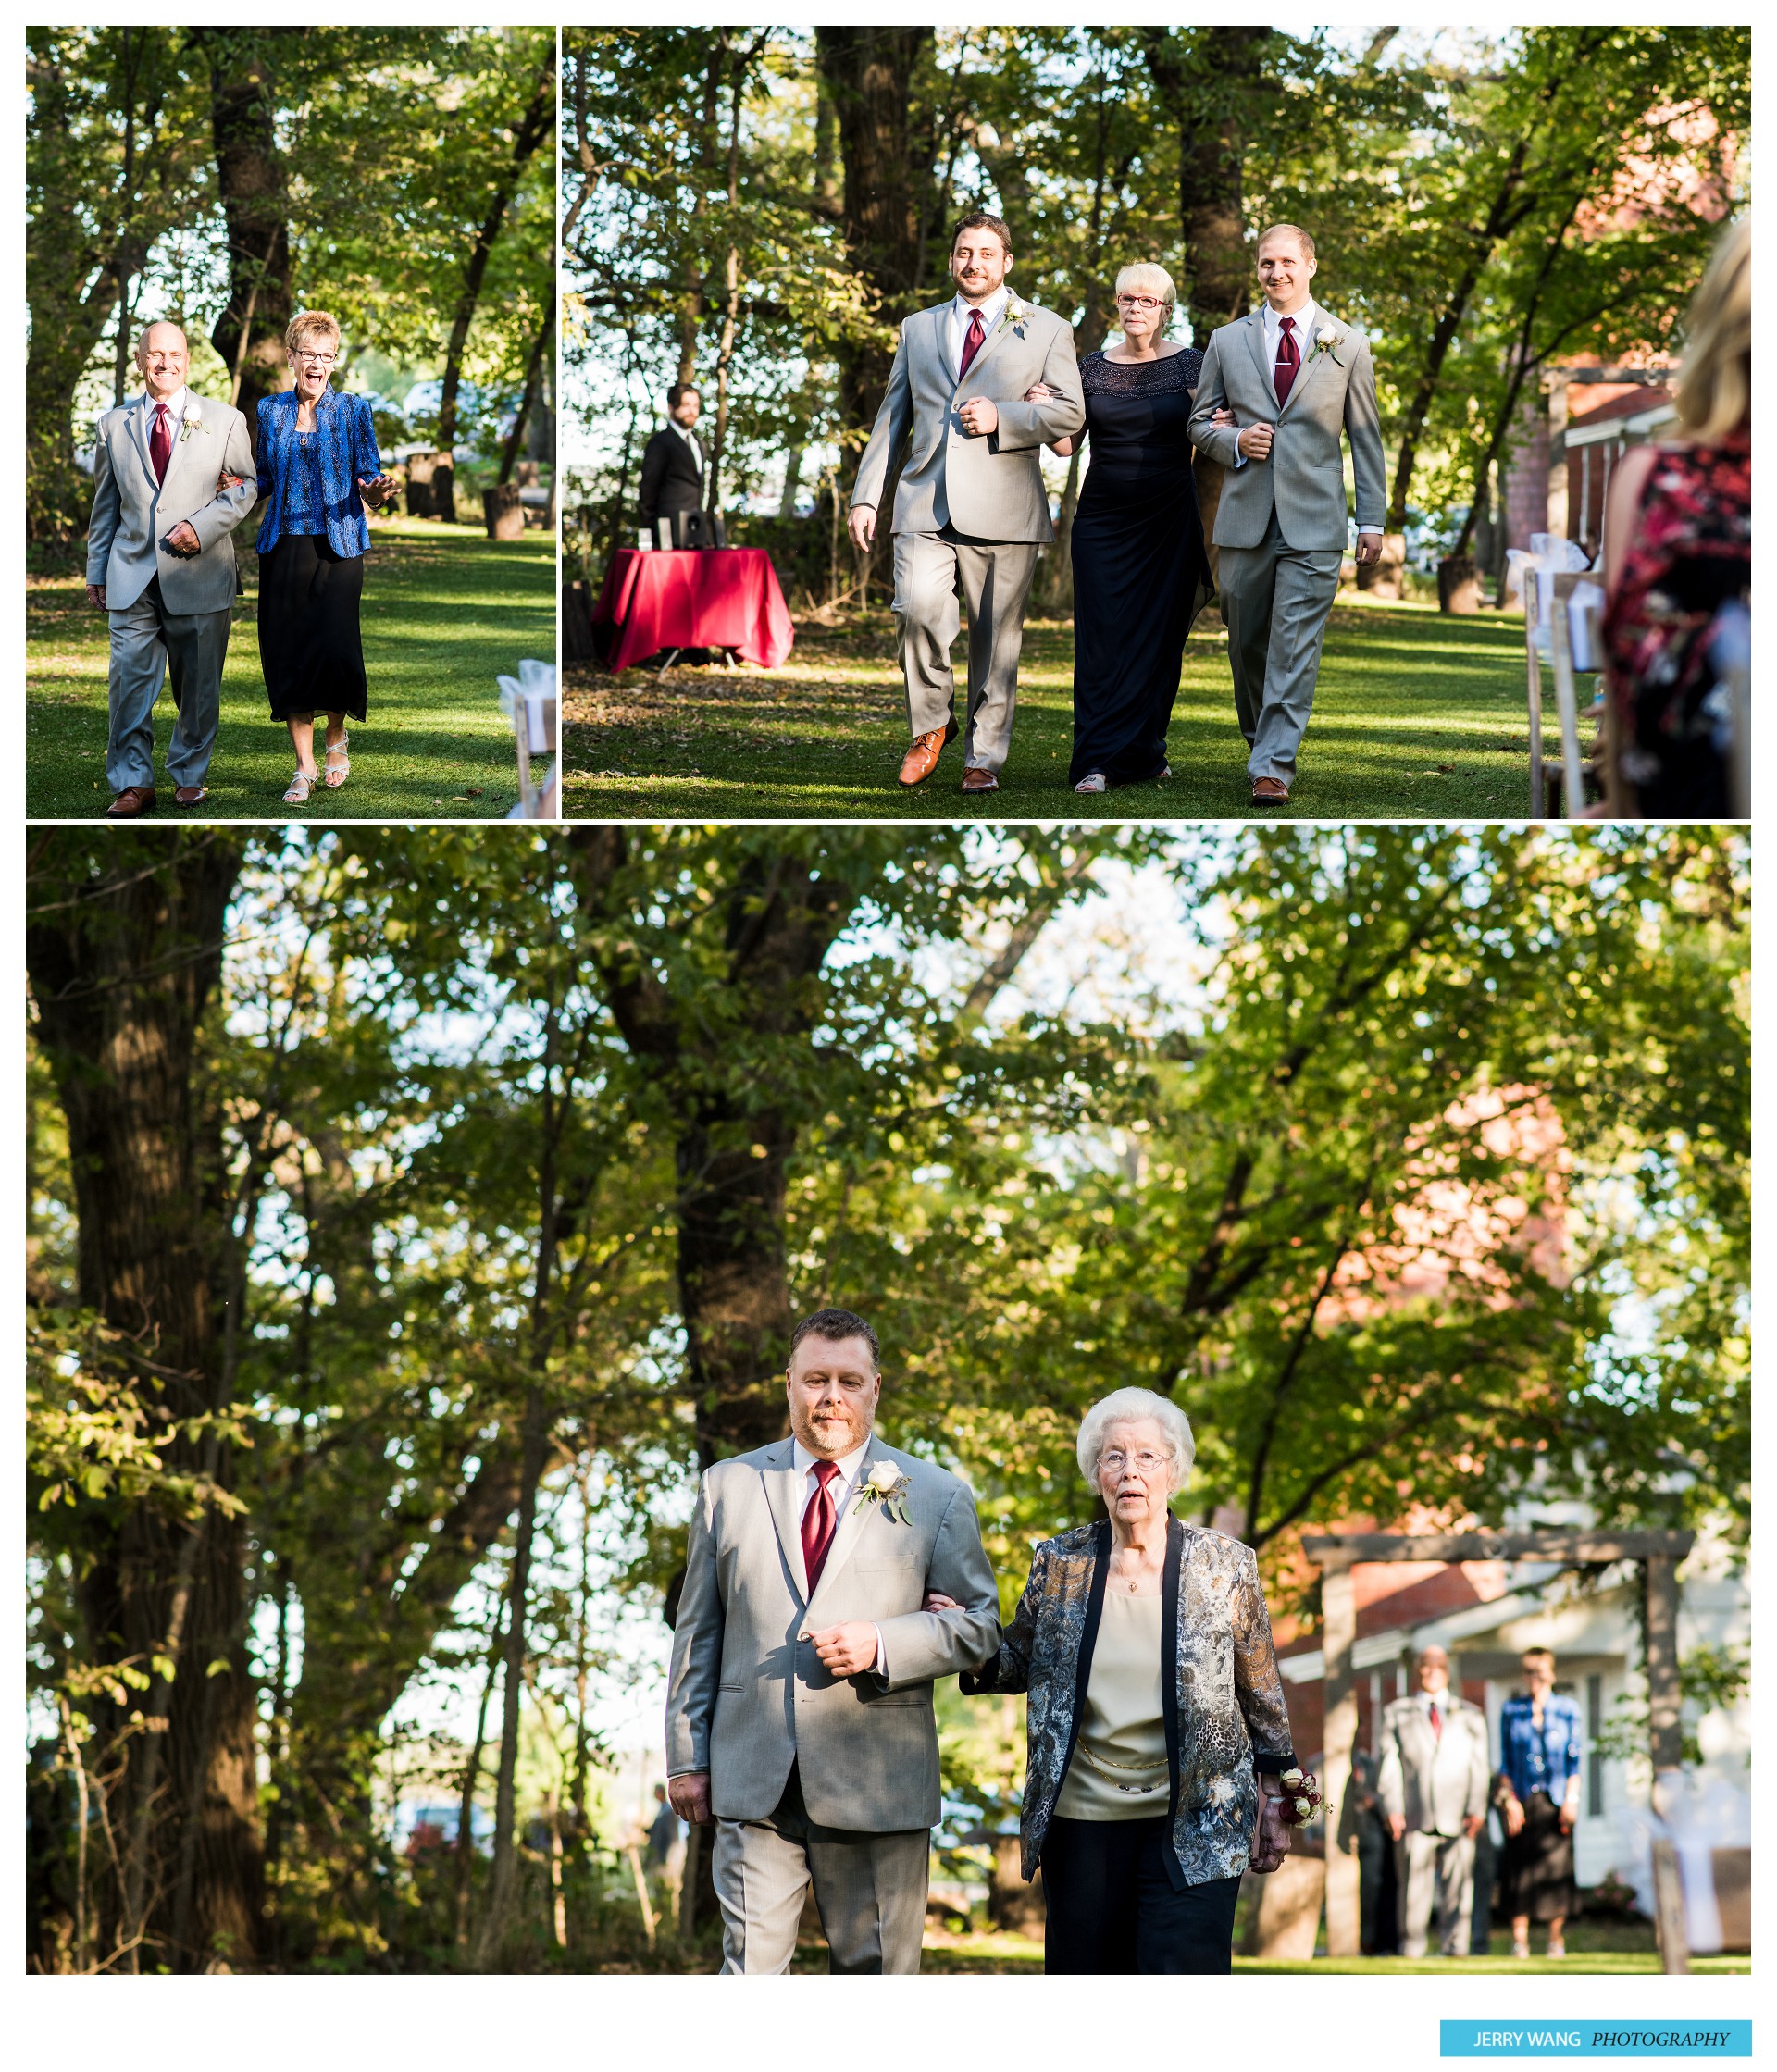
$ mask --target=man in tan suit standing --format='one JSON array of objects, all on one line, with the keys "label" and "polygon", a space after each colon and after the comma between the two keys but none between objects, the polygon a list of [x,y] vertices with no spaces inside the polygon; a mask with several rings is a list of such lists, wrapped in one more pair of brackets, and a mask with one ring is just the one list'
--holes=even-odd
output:
[{"label": "man in tan suit standing", "polygon": [[[954,299],[905,319],[884,399],[862,461],[851,504],[849,533],[860,551],[872,547],[888,468],[901,460],[893,514],[896,610],[913,740],[899,775],[901,785],[917,785],[936,769],[943,746],[958,733],[950,651],[960,624],[955,593],[960,578],[970,623],[963,791],[996,791],[1010,746],[1025,609],[1040,546],[1054,538],[1039,457],[1043,445],[1080,430],[1086,419],[1071,327],[1055,314],[1019,302],[1006,283],[1013,260],[1006,224],[979,210],[963,217],[953,237],[949,267],[958,288]],[[1049,392],[1038,402],[1023,400],[1038,383]]]},{"label": "man in tan suit standing", "polygon": [[[940,1468],[882,1445],[872,1432],[882,1383],[876,1336],[860,1316],[825,1309],[793,1333],[787,1384],[792,1437],[713,1466],[700,1481],[671,1659],[666,1726],[670,1802],[682,1818],[716,1825],[713,1859],[727,1973],[780,1973],[789,1969],[804,1894],[812,1882],[836,1973],[914,1973],[920,1967],[931,1830],[941,1810],[933,1681],[986,1664],[999,1650],[998,1596],[968,1488]],[[923,1609],[928,1590],[956,1601],[947,1611]]]},{"label": "man in tan suit standing", "polygon": [[1491,1781],[1485,1714],[1450,1690],[1448,1655],[1435,1644],[1422,1650],[1417,1659],[1418,1693],[1391,1703],[1384,1716],[1377,1792],[1397,1855],[1401,1956],[1423,1957],[1435,1907],[1442,1955],[1469,1954],[1476,1838],[1485,1818]]}]

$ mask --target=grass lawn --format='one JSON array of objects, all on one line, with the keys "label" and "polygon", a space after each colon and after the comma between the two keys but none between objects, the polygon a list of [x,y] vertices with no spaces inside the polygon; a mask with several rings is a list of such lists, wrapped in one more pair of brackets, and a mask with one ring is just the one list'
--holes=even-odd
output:
[{"label": "grass lawn", "polygon": [[[1065,783],[1071,750],[1072,623],[1037,620],[1026,627],[1012,754],[999,791],[964,801],[959,743],[921,788],[903,790],[895,779],[907,743],[904,699],[889,612],[876,608],[832,627],[804,620],[787,664],[774,673],[743,666],[627,671],[618,678],[591,666],[568,670],[565,715],[565,814],[582,818],[1177,819],[1253,817],[1242,741],[1234,715],[1225,637],[1214,610],[1204,614],[1186,649],[1182,685],[1169,738],[1172,779],[1081,799]],[[1378,602],[1354,595],[1337,603],[1330,619],[1315,707],[1286,816],[1311,819],[1521,818],[1528,809],[1528,749],[1522,618],[1442,616],[1432,604]],[[960,637],[953,656],[961,696],[966,642]]]},{"label": "grass lawn", "polygon": [[[403,517],[375,525],[364,590],[363,632],[368,683],[367,720],[352,726],[353,766],[350,781],[336,793],[317,786],[301,814],[305,821],[502,817],[517,800],[513,727],[501,712],[495,677],[527,657],[551,661],[555,653],[555,563],[553,537],[543,533],[509,542],[488,541],[479,528]],[[27,813],[32,818],[81,819],[102,815],[112,798],[103,772],[107,726],[108,640],[106,615],[86,606],[81,568],[27,577]],[[268,715],[257,650],[256,565],[249,540],[241,557],[247,589],[237,608],[223,681],[220,726],[200,819],[287,819],[292,811],[280,802],[295,764],[286,729]],[[157,818],[175,816],[161,762],[175,720],[170,694],[164,689],[155,711]]]}]

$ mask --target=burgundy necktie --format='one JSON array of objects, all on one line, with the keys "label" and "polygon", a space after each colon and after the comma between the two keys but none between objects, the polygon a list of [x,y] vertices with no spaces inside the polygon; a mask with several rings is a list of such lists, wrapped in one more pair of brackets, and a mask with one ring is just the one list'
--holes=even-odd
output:
[{"label": "burgundy necktie", "polygon": [[984,330],[982,316],[978,309],[971,309],[968,331],[963,344],[957,378],[959,383],[965,378],[972,363],[984,342]]},{"label": "burgundy necktie", "polygon": [[1274,381],[1279,406],[1286,403],[1299,365],[1299,354],[1293,337],[1294,318],[1286,316],[1280,319],[1280,340],[1274,368]]},{"label": "burgundy necktie", "polygon": [[1435,1739],[1441,1738],[1441,1717],[1436,1704],[1434,1700],[1429,1706],[1429,1715],[1431,1727]]},{"label": "burgundy necktie", "polygon": [[155,428],[151,436],[150,453],[157,482],[164,480],[173,444],[169,412],[166,404],[157,404]]},{"label": "burgundy necktie", "polygon": [[834,1536],[837,1514],[832,1486],[839,1471],[832,1461],[816,1461],[813,1470],[817,1478],[817,1487],[804,1512],[802,1523],[802,1538],[809,1598],[814,1596]]}]

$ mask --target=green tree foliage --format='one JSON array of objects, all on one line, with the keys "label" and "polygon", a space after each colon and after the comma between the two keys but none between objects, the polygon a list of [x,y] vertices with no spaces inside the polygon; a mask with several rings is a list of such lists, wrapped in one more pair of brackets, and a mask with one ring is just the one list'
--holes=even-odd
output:
[{"label": "green tree foliage", "polygon": [[[193,385],[223,396],[238,383],[243,407],[288,383],[281,336],[290,313],[303,305],[330,309],[344,328],[341,380],[352,380],[354,362],[475,384],[491,397],[490,419],[522,395],[529,364],[554,306],[553,31],[533,29],[313,27],[157,31],[104,29],[30,31],[28,296],[31,313],[29,510],[33,536],[79,531],[89,492],[72,464],[91,418],[77,391],[103,366],[107,403],[137,379],[128,356],[144,311],[184,322],[193,342]],[[458,427],[463,442],[493,445],[492,423]]]},{"label": "green tree foliage", "polygon": [[[227,1961],[379,1967],[584,1962],[628,1869],[603,1831],[590,1702],[670,1592],[698,1469],[783,1429],[782,1363],[793,1317],[832,1300],[870,1313],[887,1347],[886,1433],[968,1474],[1008,1595],[1037,1539],[1087,1514],[1073,1444],[1083,1408],[1128,1381],[1174,1394],[1199,1430],[1199,1468],[1180,1507],[1243,1531],[1279,1573],[1299,1529],[1355,1516],[1497,1520],[1578,1496],[1604,1521],[1747,1523],[1746,856],[1734,837],[1685,829],[1144,831],[630,827],[486,838],[441,828],[268,837],[224,853],[201,831],[45,837],[31,868],[31,1679],[44,1842],[32,1868],[32,1953],[52,1969],[118,1966],[146,1718],[166,1707],[186,1780],[225,1693],[241,1693],[266,1788],[242,1808],[267,1911]],[[188,1842],[191,1791],[154,1799],[147,1968],[217,1962],[213,1855]],[[434,1803],[491,1805],[503,1857],[391,1854],[391,1769]],[[193,1305],[189,1274],[120,1272],[118,1232],[143,1227],[136,1164],[174,1191],[213,1298]],[[995,1716],[961,1742],[955,1784],[1002,1815],[1016,1791],[1014,1723]],[[159,1644],[197,1527],[214,1560],[181,1654]],[[106,1138],[130,1057],[156,1059],[158,1098],[128,1108],[133,1165]],[[121,1547],[152,1632],[118,1637],[104,1607]]]}]

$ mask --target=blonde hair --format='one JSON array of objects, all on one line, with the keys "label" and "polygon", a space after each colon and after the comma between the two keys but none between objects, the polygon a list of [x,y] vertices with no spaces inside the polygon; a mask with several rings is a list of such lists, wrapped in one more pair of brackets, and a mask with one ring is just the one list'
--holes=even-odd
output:
[{"label": "blonde hair", "polygon": [[1285,234],[1292,235],[1299,241],[1303,255],[1311,262],[1316,261],[1316,249],[1314,240],[1307,230],[1292,223],[1281,222],[1270,226],[1261,233],[1254,249],[1255,262],[1259,253],[1273,237]]},{"label": "blonde hair", "polygon": [[294,354],[303,349],[304,340],[313,337],[325,337],[336,349],[341,340],[341,328],[336,318],[329,313],[317,310],[298,312],[291,320],[285,331],[286,349]]},{"label": "blonde hair", "polygon": [[1082,1422],[1076,1444],[1076,1458],[1086,1481],[1096,1485],[1106,1427],[1114,1422],[1151,1420],[1159,1424],[1172,1463],[1169,1490],[1175,1495],[1188,1481],[1195,1457],[1195,1442],[1187,1418],[1174,1401],[1154,1392],[1133,1386],[1116,1390],[1089,1408]]},{"label": "blonde hair", "polygon": [[1686,346],[1675,397],[1679,421],[1695,440],[1707,445],[1728,438],[1746,425],[1750,409],[1751,293],[1750,289],[1750,216],[1744,216],[1722,235],[1691,304],[1686,326]]},{"label": "blonde hair", "polygon": [[1157,295],[1162,303],[1162,330],[1171,325],[1176,307],[1176,288],[1169,273],[1157,264],[1143,261],[1123,266],[1116,278],[1112,294],[1120,294],[1125,290]]}]

